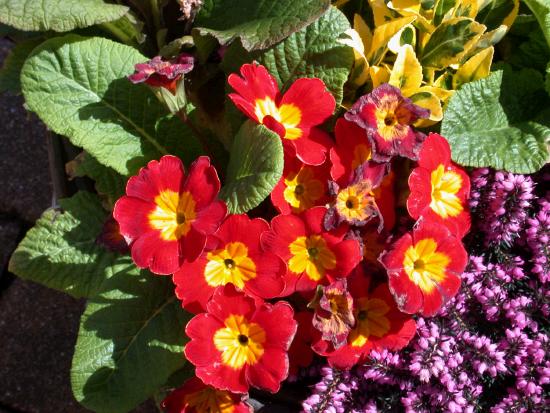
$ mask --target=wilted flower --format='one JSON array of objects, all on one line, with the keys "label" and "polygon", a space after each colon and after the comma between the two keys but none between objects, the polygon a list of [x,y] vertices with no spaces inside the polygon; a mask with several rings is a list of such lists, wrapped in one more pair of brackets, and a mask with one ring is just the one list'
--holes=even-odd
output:
[{"label": "wilted flower", "polygon": [[151,60],[145,63],[139,63],[135,65],[136,72],[127,78],[133,83],[145,83],[153,87],[161,87],[166,89],[175,94],[177,83],[184,74],[188,73],[193,69],[194,63],[194,57],[188,53],[183,53],[173,60],[164,61],[160,56],[156,56]]}]

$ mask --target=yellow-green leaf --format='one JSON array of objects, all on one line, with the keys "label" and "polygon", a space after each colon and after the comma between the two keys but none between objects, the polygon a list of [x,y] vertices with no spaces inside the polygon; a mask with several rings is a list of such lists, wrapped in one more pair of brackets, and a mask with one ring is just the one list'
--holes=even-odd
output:
[{"label": "yellow-green leaf", "polygon": [[373,13],[374,19],[374,24],[376,28],[382,25],[387,23],[393,19],[392,11],[388,8],[384,0],[368,0]]},{"label": "yellow-green leaf", "polygon": [[419,62],[411,45],[406,45],[401,48],[398,54],[391,72],[389,83],[401,89],[403,95],[408,96],[412,94],[421,86],[422,78],[422,67]]},{"label": "yellow-green leaf", "polygon": [[373,65],[377,65],[382,61],[387,50],[387,45],[391,38],[405,26],[413,22],[416,18],[416,16],[409,16],[393,20],[390,22],[377,27],[376,28],[373,35],[372,46],[367,56],[367,60]]},{"label": "yellow-green leaf", "polygon": [[495,48],[491,47],[481,51],[472,57],[458,69],[453,78],[453,89],[458,89],[462,84],[483,78],[489,75],[492,60]]},{"label": "yellow-green leaf", "polygon": [[475,19],[486,26],[488,30],[493,30],[502,25],[509,27],[511,26],[517,16],[519,8],[519,0],[483,0],[479,6],[479,11]]},{"label": "yellow-green leaf", "polygon": [[443,114],[440,99],[435,95],[427,89],[421,88],[415,94],[409,97],[415,104],[423,108],[430,110],[430,115],[428,119],[421,119],[419,122],[415,123],[415,126],[420,127],[426,127],[438,122],[443,118]]},{"label": "yellow-green leaf", "polygon": [[486,29],[485,26],[469,18],[459,17],[446,21],[439,25],[431,35],[426,44],[420,57],[420,61],[423,66],[432,67],[438,69],[442,69],[448,67],[452,64],[459,63],[468,50],[474,45]]},{"label": "yellow-green leaf", "polygon": [[385,66],[369,66],[369,72],[373,87],[374,89],[378,86],[383,83],[388,83],[390,76],[390,70]]}]

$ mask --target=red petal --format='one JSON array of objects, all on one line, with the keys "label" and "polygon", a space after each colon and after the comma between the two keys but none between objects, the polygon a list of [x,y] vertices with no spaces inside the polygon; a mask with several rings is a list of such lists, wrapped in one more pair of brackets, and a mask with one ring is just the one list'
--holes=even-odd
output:
[{"label": "red petal", "polygon": [[420,312],[423,316],[429,317],[435,315],[441,307],[443,303],[443,299],[442,298],[441,293],[437,288],[433,288],[431,291],[427,291],[423,290],[422,292],[423,296],[423,304],[422,308]]},{"label": "red petal", "polygon": [[288,350],[296,332],[297,328],[297,322],[293,319],[294,313],[292,307],[286,302],[280,301],[273,305],[265,304],[259,308],[252,320],[260,325],[266,332],[267,337],[266,342],[270,347]]},{"label": "red petal", "polygon": [[397,272],[393,271],[388,273],[389,283],[389,288],[399,309],[406,313],[412,314],[417,312],[423,307],[423,297],[420,288],[412,282],[404,271]]},{"label": "red petal", "polygon": [[220,353],[215,347],[213,341],[213,337],[217,330],[224,327],[223,323],[210,314],[202,313],[192,318],[185,327],[185,333],[191,339],[184,348],[184,352],[186,359],[196,366],[209,366],[220,361]]},{"label": "red petal", "polygon": [[280,348],[269,347],[265,347],[263,355],[256,364],[247,367],[246,372],[246,378],[252,386],[275,393],[279,391],[281,382],[286,379],[288,375],[289,365],[288,356],[286,351]]},{"label": "red petal", "polygon": [[359,242],[352,239],[341,241],[339,244],[331,245],[330,248],[336,256],[337,263],[335,269],[330,271],[330,275],[337,277],[345,277],[357,266],[362,259],[362,253]]},{"label": "red petal", "polygon": [[118,199],[114,207],[113,216],[119,224],[121,234],[126,237],[132,240],[147,232],[153,231],[153,229],[150,225],[148,215],[155,210],[156,206],[155,204],[135,197],[124,196]]},{"label": "red petal", "polygon": [[290,258],[291,254],[288,246],[300,236],[306,235],[306,230],[304,222],[297,216],[293,215],[278,215],[271,220],[271,230],[263,233],[261,236],[261,245],[265,251],[269,251],[274,253],[285,261]]},{"label": "red petal", "polygon": [[440,163],[446,166],[451,162],[451,151],[447,140],[437,133],[430,133],[425,140],[419,153],[419,157],[418,162],[419,166],[431,170],[435,170]]},{"label": "red petal", "polygon": [[274,188],[270,195],[272,204],[276,208],[279,213],[284,214],[290,214],[292,210],[290,205],[284,197],[284,192],[286,188],[284,174]]},{"label": "red petal", "polygon": [[245,367],[238,370],[233,369],[220,362],[212,365],[211,366],[197,367],[195,373],[203,382],[212,386],[220,390],[228,390],[237,393],[246,393],[249,389],[248,381],[245,375]]},{"label": "red petal", "polygon": [[137,197],[147,201],[153,202],[155,197],[163,190],[170,190],[179,193],[180,187],[184,177],[184,170],[183,165],[180,159],[171,155],[165,155],[158,161],[154,160],[149,162],[146,167],[140,169],[138,175],[130,178],[127,184],[126,191],[127,195]]},{"label": "red petal", "polygon": [[410,233],[406,233],[393,244],[390,251],[386,251],[380,256],[379,260],[384,266],[388,271],[400,271],[403,267],[403,261],[406,250],[412,245],[412,237]]},{"label": "red petal", "polygon": [[269,229],[269,225],[265,220],[260,218],[250,219],[246,214],[236,215],[233,214],[228,216],[214,236],[225,244],[232,242],[241,242],[246,245],[250,254],[261,250],[260,239],[260,235]]},{"label": "red petal", "polygon": [[431,204],[431,177],[430,172],[422,168],[415,168],[411,173],[408,180],[408,184],[411,191],[407,201],[407,208],[410,215],[413,219],[418,219],[423,212]]},{"label": "red petal", "polygon": [[326,154],[334,144],[328,134],[320,129],[316,128],[311,128],[310,130],[304,129],[303,130],[304,135],[297,139],[290,141],[296,151],[296,156],[304,163],[310,165],[320,165],[326,160]]},{"label": "red petal", "polygon": [[188,191],[191,193],[196,204],[195,209],[200,210],[212,203],[216,198],[220,189],[220,182],[215,168],[210,163],[210,159],[205,156],[201,156],[190,165],[188,176],[182,188],[182,192]]},{"label": "red petal", "polygon": [[201,210],[197,212],[196,218],[192,224],[193,229],[203,234],[208,235],[217,231],[221,223],[227,214],[227,206],[223,201],[217,200]]},{"label": "red petal", "polygon": [[255,254],[250,254],[249,257],[253,260],[257,267],[257,277],[245,283],[245,291],[259,297],[266,299],[274,298],[280,296],[285,286],[284,279],[286,272],[286,267],[283,261],[274,254],[266,252],[260,252]]},{"label": "red petal", "polygon": [[131,253],[134,263],[140,268],[149,268],[152,273],[166,275],[171,274],[178,270],[182,263],[182,260],[179,255],[178,246],[178,241],[166,241],[160,238],[160,233],[156,231],[152,231],[138,237],[131,245]]},{"label": "red petal", "polygon": [[301,112],[301,120],[299,126],[309,128],[323,123],[327,118],[331,116],[335,108],[335,99],[327,90],[323,81],[316,78],[299,78],[293,83],[285,93],[278,105],[279,107],[284,104],[291,104],[299,108]]},{"label": "red petal", "polygon": [[250,320],[256,308],[254,300],[240,292],[239,293],[232,284],[228,284],[223,287],[218,287],[215,291],[211,299],[207,305],[207,311],[221,321],[225,321],[230,315],[241,315]]},{"label": "red petal", "polygon": [[204,249],[206,242],[206,236],[199,232],[195,230],[194,226],[192,226],[186,236],[181,237],[177,242],[179,243],[179,253],[185,261],[191,262],[197,259],[201,254]]},{"label": "red petal", "polygon": [[204,255],[193,262],[185,262],[182,266],[173,276],[173,281],[176,286],[175,292],[177,297],[182,301],[182,306],[189,312],[197,314],[201,312],[205,312],[207,303],[215,291],[214,287],[208,285],[204,277],[204,271],[207,261]]}]

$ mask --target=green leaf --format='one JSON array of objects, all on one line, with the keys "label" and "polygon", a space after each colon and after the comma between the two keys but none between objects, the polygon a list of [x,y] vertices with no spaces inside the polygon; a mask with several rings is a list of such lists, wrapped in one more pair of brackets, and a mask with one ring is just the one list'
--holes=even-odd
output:
[{"label": "green leaf", "polygon": [[549,47],[550,47],[550,3],[546,0],[524,0],[535,16],[543,32]]},{"label": "green leaf", "polygon": [[167,153],[178,155],[187,163],[194,159],[201,150],[191,131],[178,119],[168,114],[163,106],[145,85],[133,85],[126,77],[134,71],[134,64],[148,60],[133,48],[102,38],[86,38],[70,35],[64,37],[51,39],[42,44],[24,64],[21,76],[22,89],[28,106],[56,133],[67,136],[73,144],[83,148],[104,165],[112,168],[123,175],[133,174],[149,160],[158,158]]},{"label": "green leaf", "polygon": [[0,71],[0,92],[5,91],[9,91],[13,93],[19,93],[21,90],[20,79],[21,69],[26,59],[31,53],[44,39],[39,38],[34,38],[22,41],[16,44],[5,59],[2,69]]},{"label": "green leaf", "polygon": [[237,72],[243,63],[255,60],[263,64],[285,90],[297,79],[301,77],[317,77],[324,81],[328,89],[334,96],[337,102],[341,102],[343,95],[343,86],[349,75],[354,59],[353,49],[340,43],[339,39],[350,26],[348,20],[338,9],[332,7],[316,21],[265,52],[248,54],[237,44],[231,46],[224,57],[222,64],[226,73]]},{"label": "green leaf", "polygon": [[439,25],[431,35],[426,44],[419,59],[423,66],[441,69],[445,68],[454,63],[458,63],[467,51],[479,38],[484,31],[485,27],[471,19],[463,17],[458,17],[446,21]]},{"label": "green leaf", "polygon": [[550,135],[550,100],[543,90],[543,81],[539,72],[528,69],[516,72],[506,68],[493,73],[489,77],[466,84],[451,97],[443,119],[441,132],[448,140],[451,146],[453,159],[463,165],[477,167],[488,166],[516,173],[533,173],[542,167],[548,160],[547,146]]},{"label": "green leaf", "polygon": [[87,408],[99,413],[109,413],[126,412],[153,395],[169,378],[172,374],[183,367],[186,363],[183,354],[183,346],[185,341],[184,326],[191,316],[184,312],[174,294],[174,289],[170,277],[156,276],[147,271],[140,271],[136,269],[132,273],[114,276],[105,283],[102,291],[90,299],[81,320],[71,371],[72,388],[76,399]]},{"label": "green leaf", "polygon": [[66,171],[70,177],[80,177],[87,176],[95,181],[95,188],[99,194],[105,196],[108,202],[112,207],[118,198],[125,194],[125,190],[127,178],[118,173],[114,170],[101,164],[94,158],[86,152],[83,152],[66,165]]},{"label": "green leaf", "polygon": [[304,0],[300,1],[290,0],[240,0],[236,5],[234,0],[205,0],[195,20],[195,26],[201,34],[209,34],[215,37],[223,45],[239,38],[246,50],[264,49],[282,40],[292,33],[304,27],[319,17],[330,5],[330,0]]},{"label": "green leaf", "polygon": [[0,0],[0,22],[24,31],[45,31],[52,30],[58,32],[68,31],[118,19],[128,11],[127,7],[115,4],[109,4],[101,0]]},{"label": "green leaf", "polygon": [[488,31],[496,30],[501,25],[511,26],[513,22],[513,18],[516,13],[516,7],[519,0],[484,0],[476,17],[476,21],[485,25]]},{"label": "green leaf", "polygon": [[60,200],[62,212],[52,209],[47,210],[26,235],[12,255],[9,265],[9,271],[21,277],[67,293],[75,297],[88,297],[97,293],[105,280],[116,273],[124,273],[134,267],[130,258],[110,252],[95,242],[102,229],[107,213],[102,207],[97,196],[87,192],[79,192],[71,198]]},{"label": "green leaf", "polygon": [[433,22],[434,26],[440,25],[443,20],[446,13],[452,8],[456,6],[456,0],[438,0],[436,4],[434,9]]},{"label": "green leaf", "polygon": [[278,135],[265,127],[248,120],[243,125],[237,134],[233,143],[225,184],[220,193],[220,197],[227,202],[229,213],[237,214],[246,212],[259,205],[271,192],[281,177],[284,163],[282,142]]}]

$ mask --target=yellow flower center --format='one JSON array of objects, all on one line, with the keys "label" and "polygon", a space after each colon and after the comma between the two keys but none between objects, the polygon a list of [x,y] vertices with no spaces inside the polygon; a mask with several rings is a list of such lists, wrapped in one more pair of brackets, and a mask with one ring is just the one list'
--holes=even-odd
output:
[{"label": "yellow flower center", "polygon": [[351,165],[354,170],[359,166],[361,165],[370,159],[371,159],[371,152],[370,148],[366,145],[362,144],[355,146],[354,153],[354,157]]},{"label": "yellow flower center", "polygon": [[452,171],[445,171],[444,165],[440,164],[431,174],[431,187],[432,187],[430,208],[437,214],[443,218],[454,217],[460,214],[463,210],[463,206],[460,200],[456,195],[462,185],[462,179],[460,175]]},{"label": "yellow flower center", "polygon": [[434,239],[429,238],[421,240],[414,245],[410,246],[405,253],[403,263],[404,269],[411,281],[420,287],[423,291],[430,292],[436,287],[436,285],[445,279],[445,271],[450,261],[449,257],[445,254],[437,251],[437,243]]},{"label": "yellow flower center", "polygon": [[209,387],[204,389],[184,396],[184,403],[189,407],[194,408],[196,412],[215,413],[233,413],[235,409],[234,401],[232,399],[230,395],[227,391],[222,391]]},{"label": "yellow flower center", "polygon": [[357,300],[354,315],[356,320],[356,324],[354,328],[350,333],[348,337],[348,342],[354,347],[361,347],[365,345],[371,335],[377,337],[383,337],[390,329],[391,323],[386,315],[391,309],[385,301],[377,298],[370,299],[364,297]]},{"label": "yellow flower center", "polygon": [[246,245],[240,242],[231,242],[226,245],[224,249],[215,250],[207,253],[207,263],[204,270],[204,276],[208,285],[213,287],[222,286],[231,283],[239,289],[243,289],[245,282],[256,277],[256,266],[253,260],[248,257],[248,249]]},{"label": "yellow flower center", "polygon": [[390,141],[404,137],[408,130],[408,126],[410,122],[411,114],[401,106],[397,96],[387,95],[380,100],[380,104],[376,109],[375,114],[378,132],[385,141]]},{"label": "yellow flower center", "polygon": [[222,352],[221,358],[224,364],[234,369],[241,369],[245,364],[252,365],[258,362],[264,352],[264,344],[266,340],[266,334],[264,329],[256,323],[250,322],[241,315],[231,315],[224,321],[225,327],[218,329],[214,335],[213,339],[216,349]]},{"label": "yellow flower center", "polygon": [[346,220],[351,221],[356,220],[363,221],[371,217],[375,210],[374,205],[375,204],[374,195],[370,189],[370,186],[360,183],[345,188],[338,193],[336,200],[336,208],[339,214],[343,216]]},{"label": "yellow flower center", "polygon": [[325,277],[326,270],[330,270],[336,268],[336,258],[334,254],[328,247],[325,240],[319,235],[312,235],[308,237],[303,236],[299,237],[288,246],[292,256],[288,264],[290,271],[296,274],[301,274],[305,272],[308,278],[314,281],[318,281]]},{"label": "yellow flower center", "polygon": [[187,192],[180,194],[171,190],[166,190],[159,193],[154,200],[156,207],[147,217],[152,228],[160,231],[162,239],[167,241],[176,240],[188,233],[191,227],[191,224],[196,217],[195,202],[191,193]]},{"label": "yellow flower center", "polygon": [[323,184],[320,180],[316,179],[312,168],[306,167],[302,167],[298,173],[290,173],[284,180],[286,187],[283,194],[285,200],[292,206],[294,214],[310,208],[315,205],[315,202],[322,197],[324,191]]},{"label": "yellow flower center", "polygon": [[284,104],[278,107],[272,99],[268,97],[256,100],[255,113],[260,123],[263,123],[263,118],[268,115],[272,117],[284,126],[286,133],[284,138],[292,140],[300,138],[302,135],[302,130],[296,127],[300,124],[302,117],[302,113],[299,107],[292,104]]}]

